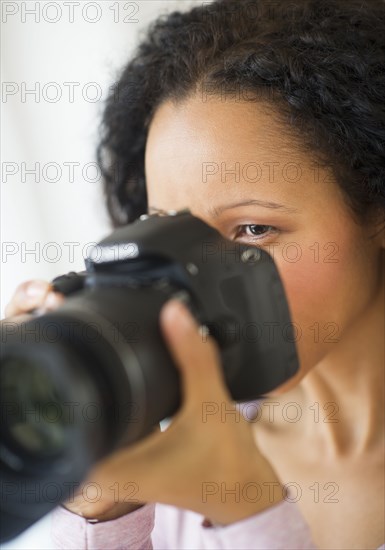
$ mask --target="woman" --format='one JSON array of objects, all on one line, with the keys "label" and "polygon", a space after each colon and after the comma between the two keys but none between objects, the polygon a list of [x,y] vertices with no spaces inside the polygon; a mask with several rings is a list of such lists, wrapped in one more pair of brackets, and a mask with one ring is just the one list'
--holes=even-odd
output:
[{"label": "woman", "polygon": [[[88,478],[100,492],[96,497],[84,491],[55,512],[53,537],[60,548],[304,548],[347,549],[380,548],[384,537],[384,353],[384,302],[385,112],[383,98],[385,86],[385,12],[383,0],[319,0],[274,1],[218,0],[211,4],[204,3],[185,13],[173,13],[156,21],[122,74],[105,110],[99,160],[103,167],[108,208],[115,226],[130,222],[146,211],[162,213],[187,207],[230,239],[260,247],[272,254],[280,272],[297,332],[300,372],[261,401],[258,421],[238,417],[223,382],[216,343],[201,339],[197,325],[180,303],[171,300],[160,312],[161,330],[182,374],[184,403],[166,432],[154,434],[129,449],[121,450],[97,466]],[[63,301],[46,283],[39,281],[20,286],[5,314],[14,315],[39,305],[51,310]],[[213,401],[224,414],[213,414],[203,421],[201,404]]]}]

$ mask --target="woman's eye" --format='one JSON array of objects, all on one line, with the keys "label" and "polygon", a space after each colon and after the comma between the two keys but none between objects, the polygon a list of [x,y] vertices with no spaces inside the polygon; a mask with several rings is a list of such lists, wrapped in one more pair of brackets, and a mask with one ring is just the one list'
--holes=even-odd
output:
[{"label": "woman's eye", "polygon": [[253,239],[258,240],[278,230],[274,227],[269,225],[251,224],[237,226],[235,238],[244,237],[250,237],[252,241]]}]

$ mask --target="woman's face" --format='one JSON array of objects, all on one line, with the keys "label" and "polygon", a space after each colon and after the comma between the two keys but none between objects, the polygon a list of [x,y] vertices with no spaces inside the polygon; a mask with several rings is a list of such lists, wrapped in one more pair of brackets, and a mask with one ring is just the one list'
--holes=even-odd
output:
[{"label": "woman's face", "polygon": [[225,238],[262,247],[273,256],[284,284],[297,334],[297,345],[300,361],[300,371],[290,382],[280,387],[277,393],[289,389],[328,354],[336,353],[376,298],[380,283],[380,245],[372,237],[373,227],[357,224],[330,172],[318,166],[314,158],[301,150],[296,140],[284,134],[274,115],[273,108],[260,103],[227,101],[212,96],[207,102],[195,96],[179,104],[165,102],[157,110],[150,126],[146,150],[145,166],[149,209],[174,210],[189,208],[193,214],[217,229]]}]

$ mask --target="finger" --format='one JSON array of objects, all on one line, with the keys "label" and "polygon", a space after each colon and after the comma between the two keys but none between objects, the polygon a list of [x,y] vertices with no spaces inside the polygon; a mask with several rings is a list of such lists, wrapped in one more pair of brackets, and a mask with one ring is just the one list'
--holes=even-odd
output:
[{"label": "finger", "polygon": [[195,402],[215,398],[220,395],[224,398],[229,398],[228,392],[224,382],[222,369],[218,346],[211,337],[203,337],[200,332],[198,324],[187,308],[178,300],[172,299],[163,306],[160,317],[161,328],[174,360],[182,375],[183,392],[185,401],[191,400]]},{"label": "finger", "polygon": [[30,310],[38,307],[42,305],[51,287],[51,286],[48,282],[41,280],[34,280],[25,282],[18,286],[10,302],[5,309],[5,316],[8,317],[24,313]]},{"label": "finger", "polygon": [[14,295],[11,301],[5,308],[5,318],[23,314],[33,310],[39,314],[54,310],[62,304],[64,300],[64,296],[60,293],[51,290],[52,287],[50,283],[43,281],[30,281],[19,286]]}]

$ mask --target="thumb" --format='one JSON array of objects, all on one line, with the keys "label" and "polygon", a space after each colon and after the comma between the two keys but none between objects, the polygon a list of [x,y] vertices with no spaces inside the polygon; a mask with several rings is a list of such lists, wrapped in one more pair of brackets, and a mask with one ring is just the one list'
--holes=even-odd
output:
[{"label": "thumb", "polygon": [[182,384],[184,400],[189,401],[200,402],[204,399],[222,398],[226,400],[229,396],[225,385],[218,346],[213,338],[202,335],[195,319],[185,305],[177,299],[172,299],[163,306],[160,315],[161,328],[170,352],[182,376]]}]

